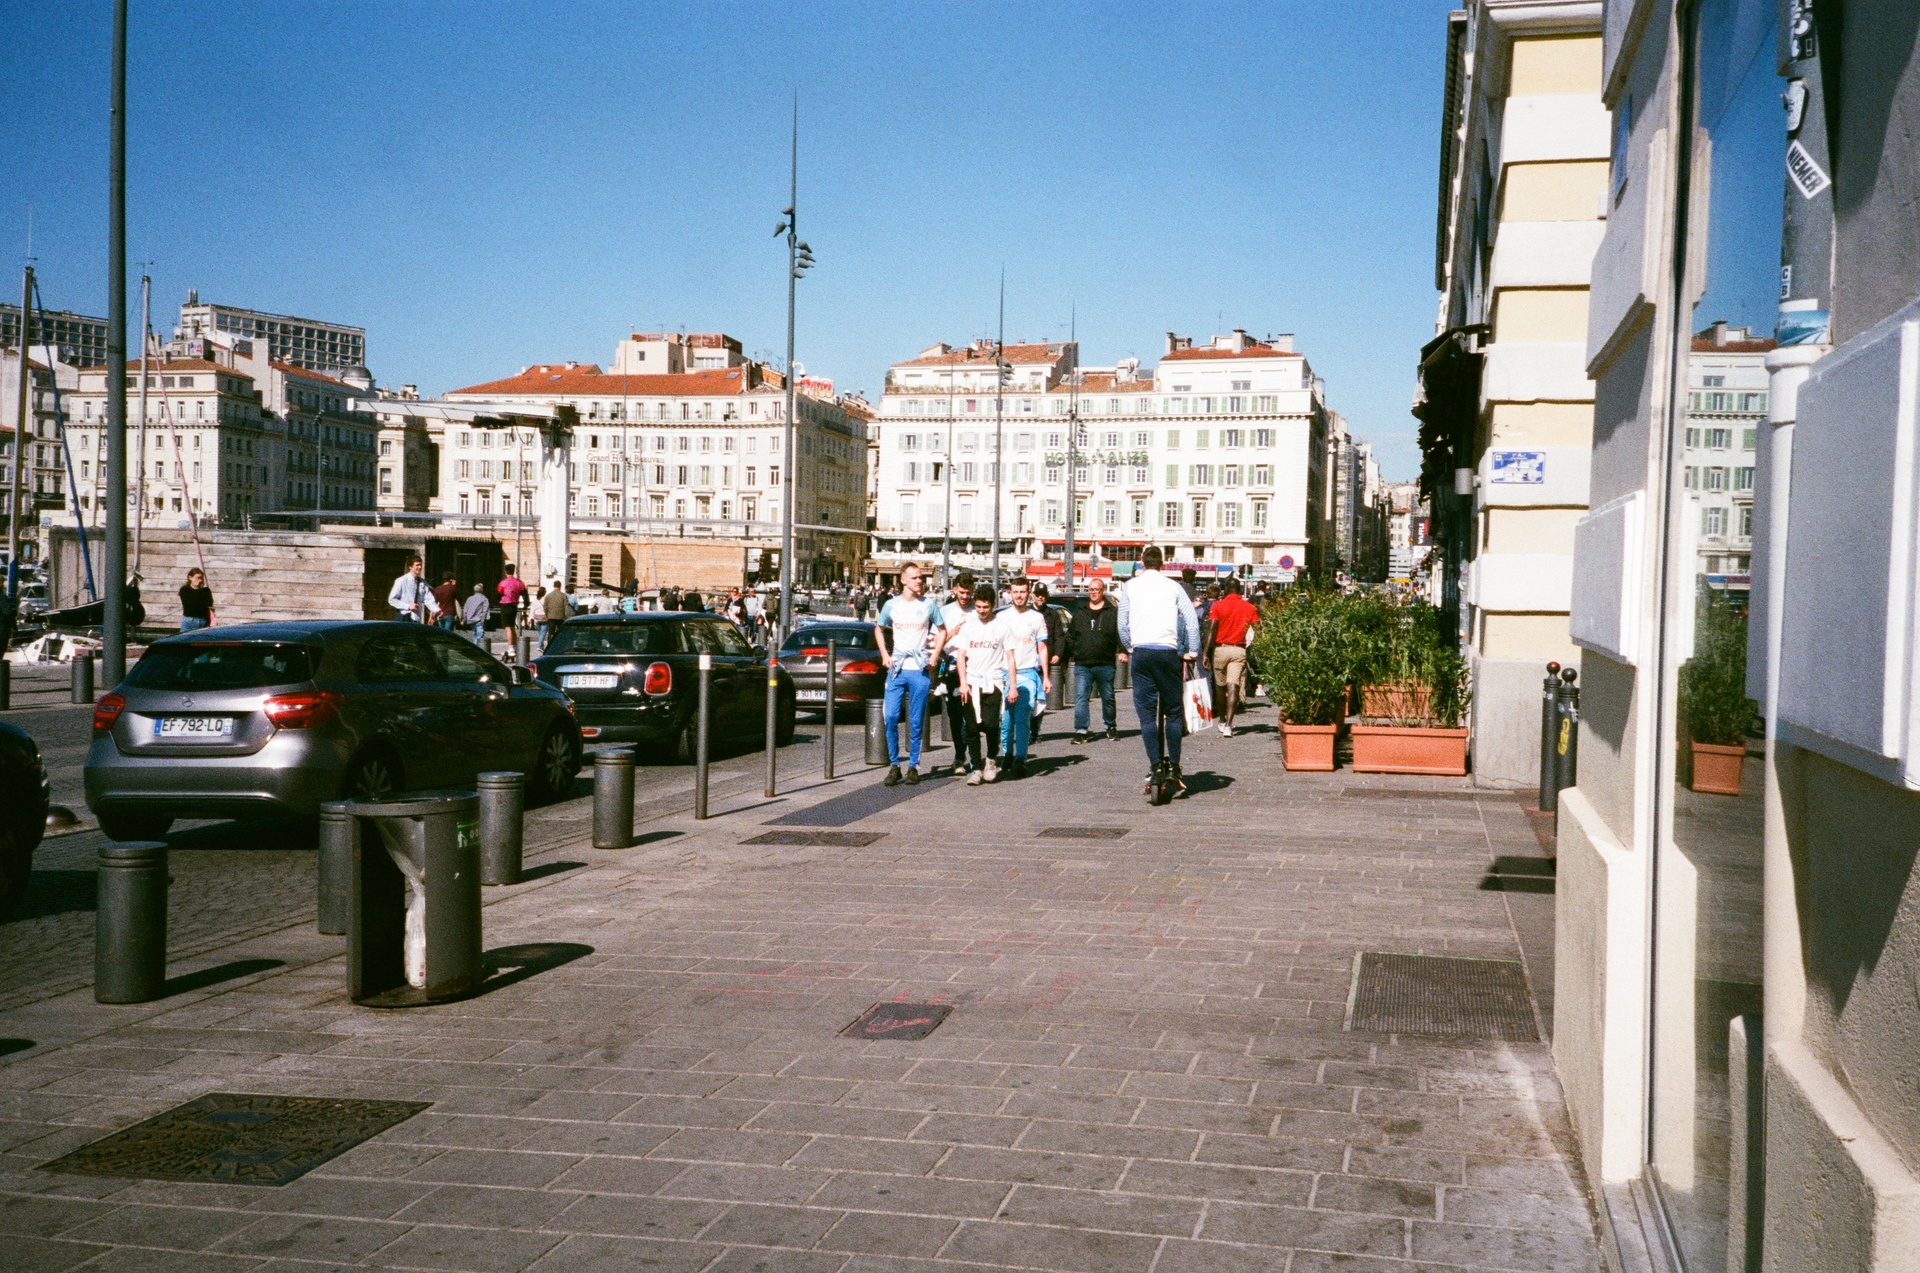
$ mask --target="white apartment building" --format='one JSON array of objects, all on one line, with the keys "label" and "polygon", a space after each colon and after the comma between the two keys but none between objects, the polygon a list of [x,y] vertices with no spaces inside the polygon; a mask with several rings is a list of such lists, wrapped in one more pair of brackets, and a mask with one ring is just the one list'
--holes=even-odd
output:
[{"label": "white apartment building", "polygon": [[1767,354],[1777,346],[1772,337],[1756,337],[1747,329],[1718,322],[1694,335],[1688,366],[1688,403],[1682,475],[1683,490],[1696,509],[1691,520],[1697,531],[1697,572],[1713,587],[1738,591],[1749,589],[1754,523],[1754,499],[1758,436],[1769,410]]},{"label": "white apartment building", "polygon": [[[56,412],[56,396],[63,410],[77,384],[77,369],[60,359],[57,347],[36,345],[30,354],[29,421],[25,446],[19,449],[23,458],[18,516],[21,536],[30,535],[42,512],[65,508],[67,487]],[[11,495],[16,448],[21,358],[17,349],[0,349],[0,529],[8,522],[7,502]]]},{"label": "white apartment building", "polygon": [[1430,549],[1429,520],[1417,481],[1387,485],[1389,554],[1388,565],[1389,582],[1407,583],[1412,581],[1415,569]]},{"label": "white apartment building", "polygon": [[1160,367],[1148,374],[1133,358],[1106,368],[1082,368],[1072,342],[1004,346],[1006,386],[996,400],[995,346],[982,340],[961,348],[939,343],[890,368],[876,423],[874,535],[870,571],[884,578],[909,561],[927,561],[949,543],[955,564],[981,573],[992,564],[996,484],[1002,570],[1057,575],[1071,516],[1077,561],[1124,576],[1148,545],[1159,544],[1173,562],[1244,567],[1247,574],[1285,577],[1320,560],[1325,532],[1326,415],[1322,386],[1286,336],[1257,341],[1240,329],[1200,345],[1169,332]]},{"label": "white apartment building", "polygon": [[335,372],[368,365],[364,328],[237,307],[200,302],[197,290],[190,290],[175,332],[176,340],[219,336],[265,341],[267,358],[312,371]]}]

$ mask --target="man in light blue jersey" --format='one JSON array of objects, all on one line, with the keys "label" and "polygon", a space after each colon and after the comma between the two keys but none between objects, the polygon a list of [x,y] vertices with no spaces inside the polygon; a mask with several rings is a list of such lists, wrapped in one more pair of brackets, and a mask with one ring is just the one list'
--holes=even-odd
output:
[{"label": "man in light blue jersey", "polygon": [[890,767],[884,781],[890,787],[903,781],[897,728],[904,705],[909,719],[909,746],[904,779],[909,785],[918,783],[926,707],[931,684],[928,670],[938,662],[947,634],[938,602],[924,595],[925,581],[919,566],[908,564],[901,571],[902,594],[889,599],[880,611],[875,630],[881,657],[887,668],[884,715]]}]

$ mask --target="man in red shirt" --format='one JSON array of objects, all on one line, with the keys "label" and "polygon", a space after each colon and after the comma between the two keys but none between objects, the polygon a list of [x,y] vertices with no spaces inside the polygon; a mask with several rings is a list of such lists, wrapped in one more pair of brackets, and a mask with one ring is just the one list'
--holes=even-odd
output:
[{"label": "man in red shirt", "polygon": [[522,598],[526,591],[524,583],[517,577],[515,564],[507,563],[504,567],[504,576],[497,585],[497,595],[501,606],[503,622],[510,657],[518,657],[512,653],[517,650],[517,625]]},{"label": "man in red shirt", "polygon": [[1226,595],[1213,602],[1207,615],[1212,631],[1211,667],[1220,692],[1215,707],[1219,732],[1224,737],[1232,737],[1234,716],[1243,699],[1247,646],[1251,632],[1259,617],[1259,611],[1242,596],[1242,585],[1237,578],[1229,577],[1224,585]]}]

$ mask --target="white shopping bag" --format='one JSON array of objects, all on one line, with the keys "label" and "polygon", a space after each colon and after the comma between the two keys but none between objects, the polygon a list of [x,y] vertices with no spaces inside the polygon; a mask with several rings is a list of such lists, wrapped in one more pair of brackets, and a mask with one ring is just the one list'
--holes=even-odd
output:
[{"label": "white shopping bag", "polygon": [[1184,681],[1183,698],[1186,732],[1192,734],[1200,732],[1213,722],[1210,680],[1204,676]]}]

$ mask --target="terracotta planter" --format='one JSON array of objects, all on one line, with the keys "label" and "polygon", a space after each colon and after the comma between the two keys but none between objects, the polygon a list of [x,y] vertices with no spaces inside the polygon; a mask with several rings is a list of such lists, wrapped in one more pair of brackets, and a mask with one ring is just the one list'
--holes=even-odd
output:
[{"label": "terracotta planter", "polygon": [[1361,692],[1362,699],[1361,714],[1364,718],[1384,718],[1398,720],[1417,720],[1431,718],[1432,688],[1414,684],[1391,684],[1364,687]]},{"label": "terracotta planter", "polygon": [[1694,792],[1737,796],[1741,794],[1743,765],[1747,752],[1745,745],[1715,745],[1695,741],[1691,743],[1692,761],[1692,779],[1689,785]]},{"label": "terracotta planter", "polygon": [[1353,769],[1357,772],[1371,772],[1438,775],[1466,775],[1468,729],[1409,727],[1356,724],[1351,730],[1353,746]]},{"label": "terracotta planter", "polygon": [[1284,766],[1289,771],[1329,772],[1335,770],[1335,743],[1339,725],[1300,725],[1281,723]]}]

